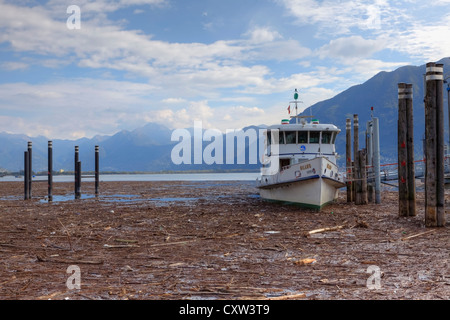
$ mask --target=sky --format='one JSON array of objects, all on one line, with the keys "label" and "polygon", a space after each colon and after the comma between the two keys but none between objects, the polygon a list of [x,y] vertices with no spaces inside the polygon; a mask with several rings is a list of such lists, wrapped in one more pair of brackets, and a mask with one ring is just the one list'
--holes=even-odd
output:
[{"label": "sky", "polygon": [[420,65],[450,56],[450,0],[416,1],[359,0],[355,1],[303,0],[50,0],[0,0],[0,132],[42,136],[52,139],[75,139],[100,135],[110,135],[122,130],[132,130],[151,122],[163,124],[172,129],[193,127],[195,120],[202,121],[203,127],[221,130],[236,129],[251,125],[274,124],[289,116],[287,109],[295,88],[300,92],[299,112],[317,102],[331,98],[350,87],[364,82],[381,71],[391,71],[405,65]]}]

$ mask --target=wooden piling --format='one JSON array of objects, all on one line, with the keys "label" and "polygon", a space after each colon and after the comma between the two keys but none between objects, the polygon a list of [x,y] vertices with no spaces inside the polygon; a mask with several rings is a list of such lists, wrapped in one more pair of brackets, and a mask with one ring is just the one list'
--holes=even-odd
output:
[{"label": "wooden piling", "polygon": [[353,198],[356,203],[357,200],[357,191],[355,191],[359,188],[360,184],[360,174],[358,171],[358,167],[359,159],[358,161],[359,141],[359,124],[358,115],[354,113],[353,124],[353,131],[354,129],[353,136],[353,155],[354,155],[353,159],[354,163],[353,170]]},{"label": "wooden piling", "polygon": [[48,141],[48,201],[51,202],[52,202],[53,198],[52,194],[53,188],[53,150],[52,141]]},{"label": "wooden piling", "polygon": [[373,170],[373,121],[367,121],[366,126],[366,150],[367,152],[366,156],[367,162],[366,160],[367,172],[366,170],[367,176],[367,197],[368,203],[374,202],[374,182],[373,175],[374,177]]},{"label": "wooden piling", "polygon": [[414,132],[413,109],[413,84],[406,84],[405,93],[404,97],[406,101],[406,124],[407,158],[407,177],[408,175],[407,188],[408,216],[416,216],[416,186],[415,179],[414,144]]},{"label": "wooden piling", "polygon": [[438,78],[442,77],[442,79],[435,80],[436,82],[436,150],[436,173],[437,193],[436,197],[437,217],[437,226],[441,227],[445,227],[445,152],[444,147],[445,143],[444,134],[444,110],[443,87],[443,64],[436,64],[436,68],[442,70],[442,74],[439,70]]},{"label": "wooden piling", "polygon": [[99,192],[99,155],[99,146],[95,146],[95,195],[98,196]]},{"label": "wooden piling", "polygon": [[426,76],[425,116],[425,153],[426,161],[425,184],[425,225],[428,227],[441,227],[445,226],[444,193],[444,182],[443,133],[443,96],[442,92],[443,80],[443,67],[434,63],[427,63]]},{"label": "wooden piling", "polygon": [[408,188],[407,153],[407,134],[406,103],[406,99],[404,99],[406,84],[404,83],[399,83],[398,86],[398,155],[398,180],[399,190],[398,194],[399,204],[399,216],[404,217],[408,217]]},{"label": "wooden piling", "polygon": [[351,148],[351,119],[347,118],[346,121],[346,167],[347,183],[346,181],[347,187],[347,202],[351,202],[353,201],[352,190],[352,169]]},{"label": "wooden piling", "polygon": [[363,149],[358,151],[358,158],[359,164],[357,165],[359,174],[359,182],[357,192],[357,198],[356,204],[360,205],[364,205],[368,203],[367,187],[366,160],[366,156],[367,154],[365,149]]}]

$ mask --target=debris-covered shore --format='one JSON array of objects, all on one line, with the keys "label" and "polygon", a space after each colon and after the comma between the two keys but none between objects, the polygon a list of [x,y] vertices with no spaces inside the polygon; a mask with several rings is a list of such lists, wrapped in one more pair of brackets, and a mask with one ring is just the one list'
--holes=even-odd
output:
[{"label": "debris-covered shore", "polygon": [[[361,206],[347,203],[344,191],[337,202],[318,212],[293,206],[266,202],[260,199],[253,182],[105,182],[101,184],[101,196],[93,197],[93,187],[86,183],[83,188],[86,199],[73,200],[73,184],[57,182],[54,186],[54,201],[50,204],[45,198],[47,184],[33,184],[33,200],[23,201],[23,184],[15,182],[0,182],[0,299],[139,299],[143,300],[208,299],[450,299],[450,240],[449,223],[443,228],[424,228],[423,193],[417,193],[417,217],[398,218],[397,193],[385,191],[382,195],[382,204]],[[73,266],[78,267],[80,277],[73,280]]]}]

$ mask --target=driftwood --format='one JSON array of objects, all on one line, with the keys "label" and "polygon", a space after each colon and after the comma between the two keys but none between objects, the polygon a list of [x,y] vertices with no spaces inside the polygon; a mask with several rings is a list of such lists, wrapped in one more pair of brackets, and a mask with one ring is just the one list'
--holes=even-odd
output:
[{"label": "driftwood", "polygon": [[345,227],[345,225],[340,225],[340,226],[325,228],[318,229],[312,230],[308,232],[305,233],[304,236],[307,237],[313,234],[325,232],[330,231],[335,231],[341,229]]},{"label": "driftwood", "polygon": [[401,239],[403,241],[413,238],[427,234],[429,234],[434,232],[437,230],[433,230],[429,231],[416,234],[406,237],[405,237]]},{"label": "driftwood", "polygon": [[39,262],[64,263],[62,264],[89,264],[94,265],[103,264],[103,261],[101,260],[86,260],[66,259],[53,259],[55,258],[49,259],[48,258],[38,255],[36,256]]},{"label": "driftwood", "polygon": [[275,297],[268,298],[267,300],[282,300],[299,299],[306,298],[306,294],[305,293],[301,293],[301,294],[288,295]]}]

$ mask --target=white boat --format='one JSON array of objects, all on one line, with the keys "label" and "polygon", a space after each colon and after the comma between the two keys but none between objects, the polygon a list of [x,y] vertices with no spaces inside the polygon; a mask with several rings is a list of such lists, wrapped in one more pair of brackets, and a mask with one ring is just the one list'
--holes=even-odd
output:
[{"label": "white boat", "polygon": [[[345,186],[344,176],[338,169],[336,162],[337,154],[335,148],[335,139],[341,130],[333,124],[322,124],[312,117],[294,116],[295,123],[291,124],[287,118],[279,125],[274,125],[268,128],[265,137],[265,148],[263,164],[261,171],[261,177],[256,181],[262,199],[296,204],[319,210],[323,207],[337,198],[339,189]],[[298,95],[296,90],[294,103],[298,103]]]}]

